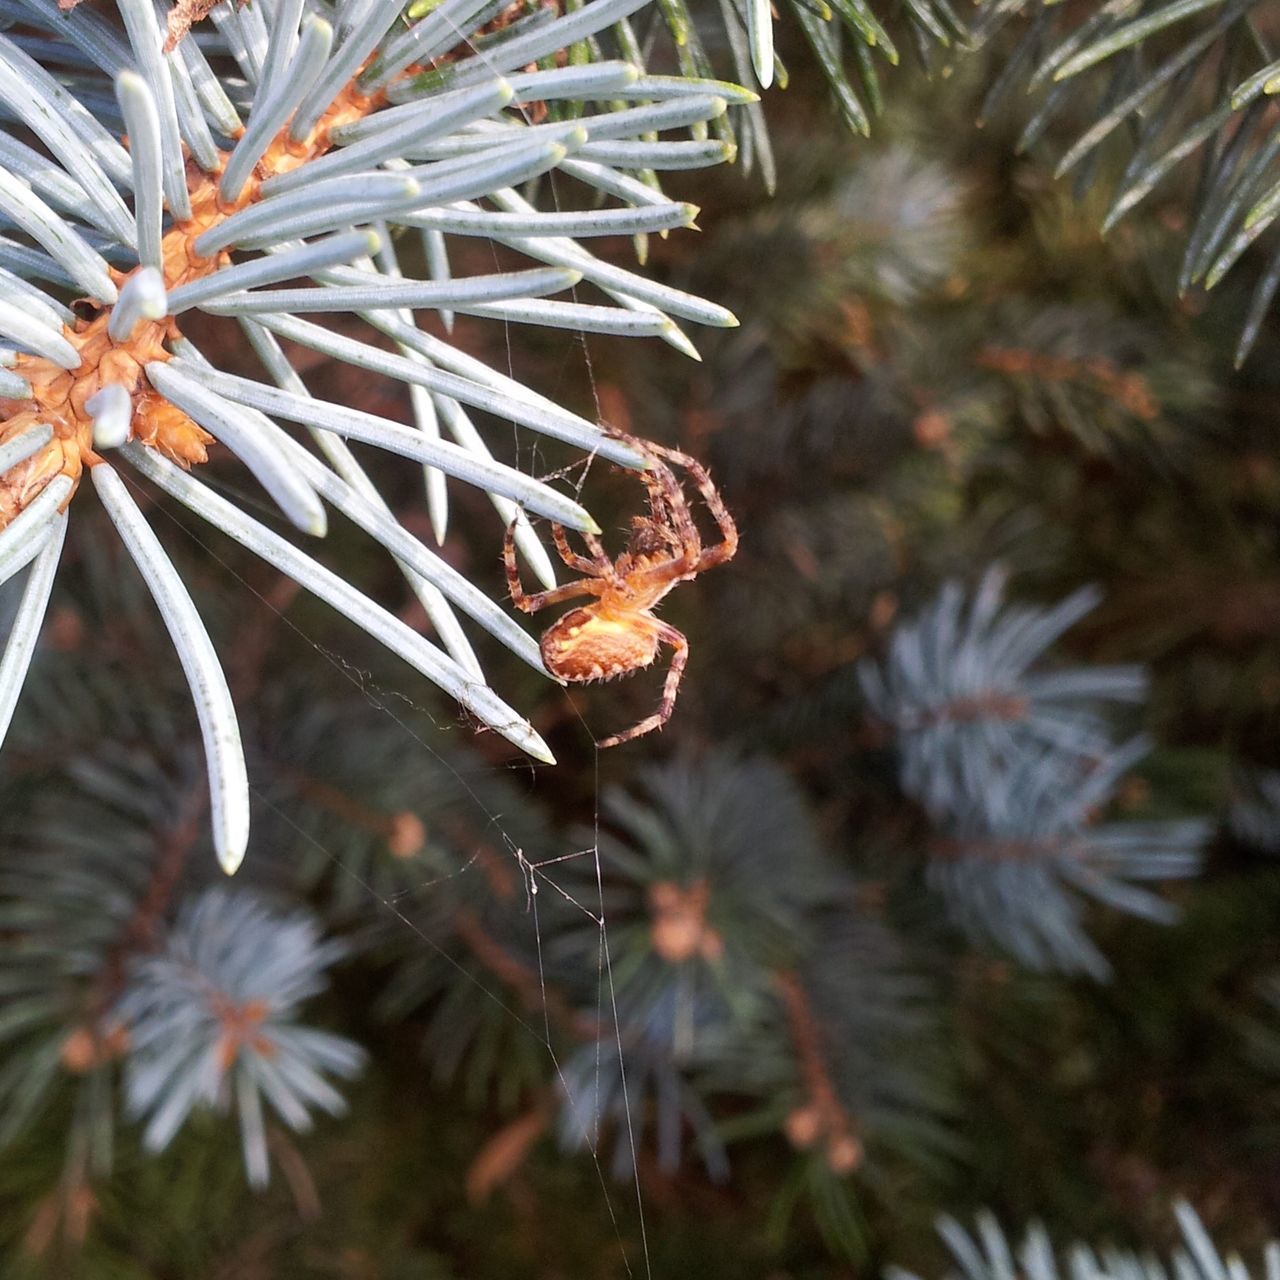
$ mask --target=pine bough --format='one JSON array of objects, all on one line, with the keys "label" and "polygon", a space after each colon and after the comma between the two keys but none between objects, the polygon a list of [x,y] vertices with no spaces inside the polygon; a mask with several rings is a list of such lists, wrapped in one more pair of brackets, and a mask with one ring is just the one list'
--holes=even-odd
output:
[{"label": "pine bough", "polygon": [[1148,684],[1142,669],[1132,666],[1035,668],[1052,644],[1099,603],[1099,593],[1090,587],[1077,592],[1050,610],[1004,603],[1006,572],[989,568],[969,600],[959,582],[946,583],[935,602],[895,629],[884,666],[865,661],[858,671],[871,712],[894,729],[900,754],[901,785],[936,815],[952,812],[968,798],[982,794],[992,778],[1031,751],[1050,747],[1079,762],[1108,753],[1113,738],[1107,712],[1117,704],[1141,704]]},{"label": "pine bough", "polygon": [[[1113,1247],[1096,1248],[1075,1242],[1060,1260],[1043,1226],[1037,1223],[1029,1227],[1016,1253],[994,1215],[985,1211],[977,1215],[977,1234],[971,1234],[955,1219],[946,1215],[938,1220],[937,1229],[954,1258],[955,1270],[947,1274],[955,1280],[1011,1280],[1018,1275],[1030,1280],[1251,1280],[1280,1280],[1280,1243],[1272,1239],[1263,1250],[1262,1266],[1252,1273],[1237,1253],[1221,1253],[1193,1208],[1181,1199],[1173,1205],[1183,1244],[1166,1260]],[[915,1274],[892,1266],[886,1270],[886,1280],[920,1280]]]},{"label": "pine bough", "polygon": [[1131,914],[1166,923],[1177,915],[1172,906],[1134,882],[1194,876],[1210,824],[1194,819],[1153,822],[1099,822],[1097,817],[1111,805],[1125,775],[1150,749],[1143,736],[1116,744],[1111,719],[1114,707],[1143,699],[1146,678],[1138,667],[1044,667],[1040,665],[1051,645],[1099,601],[1095,591],[1084,589],[1050,609],[1002,604],[1005,574],[989,569],[970,601],[958,583],[948,583],[933,604],[894,631],[885,663],[864,662],[859,672],[871,711],[896,735],[901,787],[928,810],[934,829],[928,869],[930,883],[942,893],[954,920],[973,936],[992,939],[1030,966],[1107,975],[1107,963],[1084,930],[1084,899],[1092,898]]},{"label": "pine bough", "polygon": [[[1280,246],[1275,225],[1280,215],[1280,131],[1271,102],[1280,88],[1280,61],[1270,43],[1266,0],[1115,0],[1074,11],[1048,0],[991,0],[974,24],[973,41],[982,45],[1019,17],[1017,40],[1010,43],[981,110],[984,121],[1021,90],[1036,97],[1016,146],[1020,152],[1035,147],[1061,121],[1069,121],[1074,137],[1057,162],[1057,176],[1072,175],[1079,196],[1117,170],[1102,228],[1107,232],[1178,174],[1189,197],[1186,242],[1178,274],[1178,290],[1213,289],[1251,247],[1262,249],[1236,354],[1239,365],[1254,347],[1280,286]],[[1109,150],[1124,166],[1105,164]],[[1199,171],[1194,177],[1183,166],[1194,161]]]},{"label": "pine bough", "polygon": [[55,780],[42,787],[29,819],[5,828],[7,858],[0,859],[0,930],[6,938],[6,961],[0,981],[6,1016],[0,1028],[0,1144],[12,1142],[65,1090],[76,1098],[66,1145],[68,1182],[110,1173],[116,1141],[117,1084],[131,1117],[144,1120],[143,1143],[152,1152],[165,1148],[196,1109],[234,1110],[239,1120],[245,1166],[251,1184],[268,1181],[268,1111],[296,1132],[309,1130],[314,1109],[339,1114],[345,1107],[330,1078],[353,1078],[364,1064],[365,1052],[350,1040],[303,1024],[299,1007],[327,986],[327,970],[346,954],[347,944],[323,937],[319,919],[306,908],[278,909],[250,889],[218,887],[184,893],[172,922],[163,906],[166,862],[193,834],[189,768],[173,776],[173,763],[195,763],[179,743],[162,760],[116,740],[100,755],[78,754],[68,773],[78,786],[71,794]]},{"label": "pine bough", "polygon": [[310,1107],[340,1115],[346,1104],[326,1076],[355,1077],[366,1056],[351,1040],[295,1023],[298,1004],[325,987],[325,970],[344,953],[342,943],[321,938],[317,920],[306,910],[276,913],[250,892],[211,888],[184,904],[160,954],[137,958],[115,1015],[130,1031],[125,1076],[126,1104],[134,1117],[147,1117],[142,1141],[153,1152],[165,1148],[194,1108],[235,1105],[239,1118],[245,1164],[251,1184],[262,1186],[268,1181],[268,1148],[263,1104],[268,1103],[296,1132],[310,1129]]},{"label": "pine bough", "polygon": [[[928,987],[911,971],[893,931],[855,903],[854,884],[820,837],[805,799],[785,773],[769,762],[720,752],[644,772],[636,795],[613,788],[605,797],[598,840],[599,872],[593,857],[564,860],[543,915],[547,970],[576,994],[583,1012],[597,1009],[602,923],[608,924],[609,988],[618,1025],[564,1058],[559,1130],[566,1147],[595,1147],[605,1120],[617,1136],[611,1167],[618,1176],[631,1175],[641,1128],[635,1117],[652,1118],[660,1168],[677,1169],[687,1129],[711,1178],[728,1176],[725,1132],[784,1132],[808,1172],[822,1187],[879,1166],[889,1152],[934,1155],[944,1145],[945,1091],[928,1046],[935,1024]],[[727,1124],[711,1109],[718,1095],[757,1100],[756,1114]]]},{"label": "pine bough", "polygon": [[[642,466],[639,455],[600,428],[414,324],[414,310],[435,310],[448,332],[455,314],[629,336],[657,336],[695,355],[679,323],[736,324],[725,309],[600,259],[579,241],[690,226],[697,209],[662,196],[654,171],[718,163],[732,148],[705,139],[705,123],[754,96],[727,84],[646,75],[634,62],[580,58],[585,42],[627,45],[625,21],[648,0],[597,0],[559,16],[541,9],[528,16],[478,0],[447,0],[414,22],[400,0],[340,5],[298,0],[213,8],[215,30],[166,43],[164,3],[120,0],[118,24],[87,4],[61,12],[45,0],[0,0],[0,221],[0,583],[30,568],[0,669],[0,740],[13,714],[53,585],[73,499],[84,471],[152,592],[187,674],[206,746],[218,859],[231,873],[248,845],[248,783],[234,704],[200,615],[133,494],[132,471],[344,613],[461,704],[472,716],[542,762],[553,759],[541,737],[486,682],[459,615],[543,671],[537,645],[506,612],[398,522],[349,446],[366,443],[424,465],[430,519],[438,541],[448,530],[448,478],[482,488],[538,578],[553,586],[553,568],[525,513],[595,531],[592,515],[565,493],[494,458],[472,416],[483,413],[623,465]],[[389,550],[429,615],[440,644],[432,642],[192,474],[215,441],[237,457],[288,523],[311,538],[324,535],[331,506]],[[412,426],[312,396],[286,357],[282,339],[406,384],[413,400]],[[266,370],[265,381],[216,368],[181,331],[192,310],[234,321]],[[517,193],[519,185],[556,170],[611,206],[542,212]],[[532,261],[523,269],[455,276],[448,253],[456,238],[482,238]],[[349,312],[365,320],[371,341],[355,340],[304,317]],[[408,241],[427,266],[425,279],[402,275],[396,248]],[[593,286],[602,302],[563,301],[578,284]],[[547,103],[540,124],[518,107]],[[658,140],[664,130],[693,131],[683,140]]]}]

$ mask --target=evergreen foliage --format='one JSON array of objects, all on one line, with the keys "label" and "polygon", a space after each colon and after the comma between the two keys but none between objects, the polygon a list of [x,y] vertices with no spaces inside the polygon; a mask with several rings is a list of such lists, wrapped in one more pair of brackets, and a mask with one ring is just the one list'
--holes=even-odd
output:
[{"label": "evergreen foliage", "polygon": [[[76,654],[37,663],[27,705],[35,721],[46,699],[66,699],[83,713],[58,747],[71,765],[47,762],[43,741],[20,716],[8,800],[3,835],[7,933],[29,988],[14,1061],[29,1069],[10,1084],[10,1139],[72,1108],[66,1148],[95,1152],[63,1172],[70,1186],[110,1174],[119,1111],[139,1126],[143,1148],[163,1151],[194,1114],[235,1108],[250,1182],[265,1183],[272,1138],[267,1107],[293,1129],[309,1128],[308,1109],[341,1110],[341,1098],[325,1076],[352,1077],[365,1057],[348,1039],[295,1022],[297,1004],[323,988],[326,968],[347,953],[382,987],[373,1014],[392,1026],[417,1022],[437,1079],[506,1111],[542,1094],[524,1142],[553,1126],[567,1148],[591,1147],[619,1179],[635,1176],[637,1151],[653,1146],[660,1169],[678,1170],[688,1133],[714,1179],[730,1176],[727,1134],[783,1133],[815,1166],[817,1192],[829,1199],[843,1177],[943,1151],[949,1098],[945,1067],[927,1047],[936,1025],[936,994],[821,840],[802,794],[775,765],[723,753],[679,760],[605,796],[599,829],[558,833],[510,786],[496,785],[467,753],[430,751],[435,785],[386,763],[403,748],[405,725],[368,704],[317,706],[285,686],[246,744],[271,806],[260,827],[273,839],[230,890],[203,886],[199,753],[172,717],[171,688],[135,676],[105,687],[106,709]],[[123,741],[101,730],[122,687],[141,724],[168,723],[171,755],[154,754],[155,734]],[[279,911],[248,887],[258,882],[275,897],[316,892],[336,942],[309,910]],[[138,813],[130,805],[142,778],[151,803]],[[727,1102],[752,1100],[727,1130]],[[121,883],[121,853],[132,850],[136,869]],[[38,848],[40,873],[23,872]],[[155,632],[137,638],[147,654]]]},{"label": "evergreen foliage", "polygon": [[[1274,19],[1260,3],[989,4],[963,19],[944,2],[793,4],[777,16],[792,83],[767,133],[748,85],[783,84],[768,6],[489,5],[255,0],[180,29],[203,5],[0,3],[0,179],[4,425],[0,426],[0,724],[0,1272],[35,1277],[743,1274],[744,1257],[796,1276],[901,1261],[935,1275],[923,1226],[943,1206],[1047,1216],[1055,1233],[1159,1239],[1169,1202],[1187,1193],[1223,1246],[1274,1232],[1275,944],[1276,755],[1274,325],[1270,318]],[[644,508],[630,444],[666,424],[669,439],[707,459],[746,536],[735,569],[669,602],[692,641],[689,685],[663,738],[600,754],[590,731],[651,709],[652,685],[612,685],[568,700],[501,599],[501,532],[512,520],[526,569],[555,581],[538,520],[609,530]],[[973,1239],[951,1218],[942,1233],[964,1280],[1245,1276],[1184,1204],[1173,1262],[1075,1245],[1059,1262],[1039,1228],[1018,1252],[985,1213]],[[101,374],[68,411],[47,392],[92,326],[118,350],[151,342],[137,377]],[[900,71],[874,150],[851,149],[814,92],[860,133],[883,103],[874,58],[914,49],[934,79]],[[210,200],[225,197],[194,236],[217,269],[171,272],[183,200]],[[732,157],[735,136],[773,187],[684,173]],[[325,503],[374,538],[329,537],[322,564],[295,541],[323,531]],[[403,657],[496,733],[487,735],[405,681]],[[707,372],[636,335],[691,353],[682,323],[706,324]],[[1027,153],[1055,153],[1078,178],[1079,206]],[[314,609],[297,586],[346,612],[388,655]],[[643,266],[631,266],[596,237],[630,235]],[[61,512],[86,464],[98,495]],[[1227,301],[1204,310],[1195,289],[1222,276]],[[680,235],[695,207],[708,207],[697,251]],[[1255,340],[1261,356],[1234,382],[1228,365]],[[536,771],[498,738],[565,766]],[[589,386],[565,373],[582,343]],[[391,467],[365,444],[424,464]]]},{"label": "evergreen foliage", "polygon": [[[473,47],[464,40],[486,6],[459,0],[402,29],[400,2],[331,13],[301,4],[215,8],[216,40],[168,39],[150,0],[124,0],[118,28],[89,7],[8,6],[0,16],[17,34],[0,37],[0,92],[17,126],[2,146],[11,166],[0,173],[0,210],[34,245],[8,238],[0,255],[26,306],[0,306],[0,331],[8,341],[4,393],[14,405],[0,430],[0,571],[6,580],[34,561],[0,670],[0,727],[8,727],[49,597],[65,533],[65,509],[85,468],[156,601],[187,672],[208,755],[216,849],[224,870],[235,871],[248,845],[248,785],[234,701],[195,604],[108,455],[123,457],[169,495],[346,614],[453,696],[481,722],[544,761],[552,757],[531,725],[488,686],[454,606],[542,670],[537,649],[507,615],[395,520],[346,441],[356,440],[425,463],[436,540],[447,531],[446,476],[481,487],[516,531],[518,546],[548,587],[555,577],[524,512],[597,533],[596,521],[571,496],[495,458],[468,415],[477,409],[626,466],[644,462],[631,446],[414,325],[411,307],[464,315],[601,333],[660,336],[691,355],[694,349],[667,311],[701,324],[736,324],[726,310],[599,260],[578,239],[689,226],[696,211],[613,168],[692,168],[727,158],[719,144],[627,140],[702,124],[726,110],[714,84],[649,78],[622,60],[518,70],[626,19],[644,0],[610,0],[552,21],[501,22],[493,40]],[[444,647],[429,642],[266,525],[188,473],[215,439],[243,463],[290,525],[322,537],[329,502],[383,545],[404,568]],[[415,387],[416,428],[312,396],[280,346],[281,338]],[[236,320],[268,373],[267,383],[218,369],[179,328],[194,311]],[[515,190],[579,152],[587,167],[572,171],[592,192],[622,198],[623,209],[538,212]],[[451,237],[487,239],[547,265],[495,273],[454,274],[448,256]],[[302,318],[346,311],[395,341],[395,355]],[[420,237],[429,279],[403,277],[389,236],[406,228]],[[576,103],[566,119],[534,124],[511,103]],[[620,306],[549,300],[588,279]],[[276,420],[304,425],[322,457],[305,450]],[[310,290],[267,288],[301,276],[316,282]],[[22,140],[33,131],[50,150],[52,164]],[[22,48],[31,42],[51,60],[47,69]],[[65,304],[82,294],[80,319]]]},{"label": "evergreen foliage", "polygon": [[[1077,199],[1098,190],[1107,192],[1099,212],[1101,227],[1109,232],[1160,191],[1185,228],[1185,246],[1174,277],[1181,295],[1215,288],[1255,243],[1264,246],[1234,357],[1241,364],[1252,350],[1280,286],[1280,244],[1272,227],[1280,216],[1280,135],[1268,100],[1280,90],[1280,64],[1273,17],[1263,0],[1122,0],[1090,6],[1063,5],[1052,0],[989,0],[970,15],[944,0],[911,0],[882,10],[861,0],[806,5],[798,0],[785,11],[804,36],[813,65],[829,86],[833,109],[849,129],[867,136],[886,99],[876,65],[899,62],[895,33],[926,73],[952,74],[973,51],[998,50],[994,73],[975,115],[979,126],[1010,117],[1015,123],[1017,152],[1051,148],[1057,177],[1071,177]],[[730,5],[722,6],[735,79],[767,88],[773,81],[774,37],[759,4]],[[777,172],[758,103],[743,107],[747,164],[758,152],[770,187]],[[684,58],[688,74],[707,74],[696,38]],[[678,40],[688,24],[671,22]],[[779,82],[786,84],[786,70],[778,60]]]},{"label": "evergreen foliage", "polygon": [[[1227,1276],[1243,1278],[1256,1274],[1271,1280],[1280,1273],[1280,1242],[1270,1241],[1264,1249],[1261,1268],[1251,1271],[1236,1253],[1221,1254],[1193,1208],[1184,1201],[1173,1205],[1183,1243],[1166,1262],[1113,1247],[1097,1249],[1078,1242],[1059,1256],[1042,1225],[1029,1227],[1015,1252],[994,1216],[987,1212],[978,1215],[976,1236],[950,1216],[939,1220],[938,1231],[951,1252],[957,1271],[966,1280],[997,1280],[1022,1273],[1030,1280],[1056,1280],[1065,1275],[1075,1280],[1122,1280],[1167,1280],[1225,1280]],[[901,1280],[912,1274],[892,1267],[886,1274]]]},{"label": "evergreen foliage", "polygon": [[1083,933],[1077,892],[1124,911],[1166,923],[1175,917],[1167,903],[1131,882],[1193,875],[1210,826],[1203,821],[1099,823],[1123,778],[1150,748],[1142,737],[1117,746],[1103,708],[1143,697],[1146,682],[1138,669],[1121,667],[1028,670],[1063,631],[1098,602],[1094,592],[1080,591],[1053,609],[999,608],[1004,576],[989,570],[966,610],[959,585],[951,582],[919,620],[894,628],[886,673],[867,662],[859,670],[869,707],[897,729],[903,790],[924,804],[935,824],[928,880],[945,898],[953,918],[971,934],[992,937],[1028,965],[1107,974],[1106,961]]},{"label": "evergreen foliage", "polygon": [[902,759],[901,785],[936,815],[952,814],[984,799],[992,779],[1038,755],[1053,761],[1069,776],[1073,765],[1078,774],[1113,750],[1112,730],[1105,713],[1108,704],[1140,702],[1147,689],[1142,671],[1132,667],[1029,671],[1056,639],[1099,602],[1095,592],[1079,591],[1052,610],[1001,607],[1005,575],[992,569],[984,576],[966,610],[961,584],[948,583],[936,602],[911,624],[902,622],[893,629],[884,676],[874,663],[864,663],[859,672],[870,709],[894,727]]},{"label": "evergreen foliage", "polygon": [[159,954],[138,957],[131,966],[114,1015],[128,1031],[126,1101],[132,1115],[146,1118],[143,1142],[151,1150],[163,1150],[195,1106],[234,1103],[241,1127],[246,1166],[252,1183],[267,1181],[268,1154],[263,1112],[265,1100],[295,1131],[310,1128],[309,1106],[339,1114],[343,1100],[324,1076],[350,1077],[358,1072],[364,1055],[344,1038],[293,1024],[295,1005],[322,988],[324,971],[341,953],[342,948],[321,942],[316,922],[307,912],[273,913],[250,895],[215,887],[183,906]]},{"label": "evergreen foliage", "polygon": [[[1056,175],[1072,174],[1079,194],[1107,173],[1103,158],[1107,146],[1124,165],[1111,182],[1103,228],[1110,230],[1170,178],[1185,174],[1192,158],[1199,168],[1185,212],[1188,234],[1177,277],[1179,291],[1215,287],[1248,248],[1267,232],[1277,216],[1275,162],[1280,142],[1265,99],[1276,91],[1276,61],[1267,7],[1253,0],[1174,1],[1145,6],[1120,1],[1064,20],[1057,5],[1031,3],[990,6],[978,36],[986,40],[1016,15],[1023,28],[982,108],[987,119],[1016,86],[1025,85],[1036,95],[1036,106],[1018,138],[1018,149],[1030,148],[1066,116],[1072,140],[1057,161]],[[1269,248],[1267,263],[1258,277],[1235,357],[1239,364],[1251,349],[1280,282],[1280,258]]]}]

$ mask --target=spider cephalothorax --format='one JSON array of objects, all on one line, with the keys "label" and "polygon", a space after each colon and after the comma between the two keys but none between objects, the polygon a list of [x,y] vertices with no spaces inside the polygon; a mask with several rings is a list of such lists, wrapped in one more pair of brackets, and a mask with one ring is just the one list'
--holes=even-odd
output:
[{"label": "spider cephalothorax", "polygon": [[[567,566],[586,576],[550,590],[528,596],[523,590],[515,557],[514,526],[508,530],[503,553],[511,596],[516,606],[528,613],[584,595],[597,598],[559,618],[543,635],[540,649],[549,672],[571,683],[614,679],[652,664],[664,642],[674,650],[659,710],[634,726],[599,743],[602,747],[614,746],[662,727],[671,715],[688,654],[688,641],[680,631],[654,617],[654,608],[674,586],[732,558],[739,542],[736,527],[704,467],[691,457],[652,443],[626,437],[646,458],[649,466],[642,476],[648,490],[649,515],[633,517],[627,550],[611,561],[597,537],[583,534],[589,557],[575,553],[562,526],[552,525],[556,547]],[[722,541],[705,549],[683,489],[668,461],[682,467],[693,481],[717,525]]]}]

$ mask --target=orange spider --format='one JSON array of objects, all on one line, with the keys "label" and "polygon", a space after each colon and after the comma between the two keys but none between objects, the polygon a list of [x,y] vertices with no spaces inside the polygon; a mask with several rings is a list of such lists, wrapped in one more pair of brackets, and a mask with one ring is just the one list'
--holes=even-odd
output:
[{"label": "orange spider", "polygon": [[[551,525],[555,546],[567,566],[587,576],[532,596],[524,592],[515,556],[514,523],[506,532],[504,559],[511,598],[516,607],[529,614],[584,594],[598,598],[565,614],[541,638],[541,654],[549,672],[571,683],[614,679],[654,663],[663,642],[674,650],[659,710],[636,725],[598,743],[602,747],[613,746],[661,728],[670,718],[688,656],[688,641],[680,631],[654,617],[653,610],[674,586],[732,558],[738,547],[738,532],[706,469],[690,456],[616,432],[646,455],[650,466],[641,476],[648,490],[649,516],[634,516],[628,548],[612,562],[596,536],[582,534],[591,558],[573,552],[563,525]],[[724,541],[705,549],[680,482],[663,458],[684,468],[696,485]]]}]

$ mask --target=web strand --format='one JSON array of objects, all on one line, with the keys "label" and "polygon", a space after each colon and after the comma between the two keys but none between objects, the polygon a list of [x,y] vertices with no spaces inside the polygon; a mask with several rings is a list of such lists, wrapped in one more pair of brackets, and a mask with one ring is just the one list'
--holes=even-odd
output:
[{"label": "web strand", "polygon": [[[397,689],[384,689],[340,653],[322,644],[259,591],[187,521],[182,520],[164,503],[152,503],[150,508],[192,540],[207,560],[220,566],[281,623],[313,649],[376,710],[443,769],[493,830],[519,867],[527,889],[526,910],[533,928],[542,1008],[542,1027],[509,1001],[500,990],[447,952],[402,906],[406,896],[471,872],[479,856],[478,850],[448,874],[390,894],[382,893],[343,856],[299,823],[257,787],[249,787],[256,803],[275,817],[409,933],[438,956],[461,979],[480,992],[546,1053],[566,1099],[572,1090],[556,1049],[551,1024],[552,991],[548,987],[539,904],[540,888],[549,887],[591,920],[598,933],[596,988],[597,1027],[611,1025],[618,1059],[625,1120],[625,1137],[631,1162],[645,1277],[653,1276],[634,1120],[625,1067],[625,1040],[615,987],[605,907],[600,849],[600,752],[575,701],[570,704],[593,744],[593,840],[590,848],[531,863],[503,823],[502,815],[491,809],[469,780],[482,774],[462,771],[387,703],[395,698],[425,717],[436,733],[457,732],[458,727]],[[621,1215],[600,1156],[602,1133],[600,1074],[604,1035],[596,1035],[596,1113],[587,1144],[601,1193],[628,1276],[635,1274],[622,1229]],[[511,422],[516,460],[528,473],[547,480],[562,479],[580,498],[596,460],[593,452],[558,471],[541,475],[545,462],[538,434],[529,437]],[[561,376],[562,380],[580,357],[598,422],[603,417],[600,393],[587,334],[581,328],[565,338]],[[582,901],[554,876],[554,867],[589,855],[594,861],[597,903]],[[215,486],[234,493],[237,506],[270,515],[257,495],[219,479]],[[469,34],[451,23],[459,45],[465,46],[497,75],[499,71],[485,50],[476,46]],[[507,372],[514,377],[515,354],[510,322],[502,321]],[[556,211],[563,209],[554,172],[546,183]],[[125,470],[121,476],[137,493],[150,491]],[[527,107],[518,107],[527,124],[534,123]],[[572,296],[577,303],[580,291],[574,286]]]},{"label": "web strand", "polygon": [[[286,626],[315,650],[365,697],[371,706],[384,715],[451,775],[519,864],[528,888],[528,911],[534,931],[543,1015],[541,1031],[476,975],[453,958],[397,904],[414,889],[409,887],[391,896],[383,895],[332,849],[301,827],[258,789],[252,789],[256,799],[310,845],[405,928],[493,1002],[547,1053],[565,1097],[571,1089],[553,1045],[538,896],[539,884],[547,885],[593,921],[599,936],[597,963],[597,1025],[611,1025],[617,1053],[645,1275],[653,1275],[640,1177],[636,1132],[625,1067],[624,1038],[614,985],[604,900],[599,844],[599,757],[593,734],[593,814],[593,847],[536,864],[529,861],[503,826],[500,815],[490,811],[462,772],[386,704],[388,693],[424,715],[437,732],[455,728],[399,690],[382,690],[343,657],[320,643],[252,587],[209,544],[162,505],[156,509],[197,543],[203,553],[228,571]],[[511,423],[517,461],[543,480],[567,479],[575,497],[580,498],[595,460],[594,453],[553,473],[541,474],[544,464],[538,435],[522,442],[519,427]],[[599,1077],[603,1037],[597,1037],[597,1111],[588,1146],[604,1202],[629,1276],[634,1274],[621,1231],[621,1224],[600,1156],[601,1126]],[[551,864],[589,855],[594,859],[599,911],[580,901],[550,874]],[[597,421],[603,417],[598,382],[586,333],[579,329],[566,339],[564,369],[572,364],[575,349],[581,353]],[[502,321],[507,372],[514,377],[514,349],[509,321]],[[563,208],[554,173],[547,182],[555,209]],[[487,62],[484,50],[477,50],[465,32],[455,30],[459,39]],[[474,855],[445,878],[460,876],[474,867]],[[250,494],[238,494],[237,501],[248,507],[262,505]],[[587,728],[579,708],[573,703],[576,718]],[[520,108],[527,122],[532,123],[527,108]],[[416,885],[419,891],[441,880]],[[575,286],[571,294],[576,303],[579,291]]]}]

